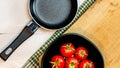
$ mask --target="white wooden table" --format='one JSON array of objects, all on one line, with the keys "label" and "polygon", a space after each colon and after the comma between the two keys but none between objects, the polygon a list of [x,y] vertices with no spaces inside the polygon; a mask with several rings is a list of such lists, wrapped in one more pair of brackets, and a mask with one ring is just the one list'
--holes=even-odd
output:
[{"label": "white wooden table", "polygon": [[[28,6],[29,2],[28,1],[30,0],[0,0],[0,52],[6,48],[16,37],[21,31],[24,27],[31,19],[30,15],[29,17]],[[35,34],[28,39],[21,45],[17,49],[8,59],[8,60],[4,62],[1,58],[0,61],[0,68],[21,68],[21,67],[30,57],[37,49],[41,47],[44,42],[56,31],[54,30],[49,30],[39,29]]]},{"label": "white wooden table", "polygon": [[[0,0],[0,52],[6,48],[17,36],[25,26],[31,19],[30,15],[29,14],[28,3],[29,5],[29,0]],[[51,30],[39,29],[35,34],[28,39],[22,44],[17,49],[8,59],[7,61],[3,61],[0,57],[0,68],[21,68],[22,64],[23,66],[24,64],[35,52],[36,51],[41,47],[44,42],[57,30]],[[77,0],[79,1],[79,5],[85,0]]]}]

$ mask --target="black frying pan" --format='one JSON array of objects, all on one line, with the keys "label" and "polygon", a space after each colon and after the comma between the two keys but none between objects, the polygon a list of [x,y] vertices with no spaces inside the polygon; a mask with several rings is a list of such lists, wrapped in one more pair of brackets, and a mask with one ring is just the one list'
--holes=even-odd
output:
[{"label": "black frying pan", "polygon": [[1,52],[0,56],[3,60],[7,60],[7,59],[13,52],[18,46],[21,46],[19,45],[23,43],[21,42],[23,42],[32,35],[33,35],[36,30],[40,27],[43,27],[49,29],[59,29],[64,27],[70,23],[72,21],[76,14],[78,4],[77,6],[77,0],[30,0],[29,7],[29,9],[32,19],[28,25],[27,25],[19,35],[6,49]]}]

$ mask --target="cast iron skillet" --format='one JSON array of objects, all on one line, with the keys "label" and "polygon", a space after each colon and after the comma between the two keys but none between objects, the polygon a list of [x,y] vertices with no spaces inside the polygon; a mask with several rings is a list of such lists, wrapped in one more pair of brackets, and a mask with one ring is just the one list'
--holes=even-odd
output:
[{"label": "cast iron skillet", "polygon": [[72,21],[76,14],[77,8],[77,0],[30,0],[29,7],[29,9],[32,19],[30,22],[23,30],[19,35],[6,49],[1,52],[0,56],[3,60],[7,60],[7,59],[13,52],[18,46],[21,46],[19,45],[23,43],[21,42],[23,42],[32,35],[33,35],[36,30],[41,27],[43,27],[47,29],[59,29],[64,27],[70,23]]},{"label": "cast iron skillet", "polygon": [[41,68],[52,68],[50,62],[52,57],[56,55],[61,55],[60,50],[61,45],[65,43],[70,43],[74,44],[75,48],[79,48],[77,47],[81,46],[85,47],[88,51],[88,58],[86,59],[92,60],[94,62],[95,66],[95,68],[104,68],[104,63],[103,58],[100,52],[94,44],[86,38],[77,34],[73,33],[69,33],[71,34],[67,34],[63,35],[55,40],[48,48],[44,53],[41,63]]}]

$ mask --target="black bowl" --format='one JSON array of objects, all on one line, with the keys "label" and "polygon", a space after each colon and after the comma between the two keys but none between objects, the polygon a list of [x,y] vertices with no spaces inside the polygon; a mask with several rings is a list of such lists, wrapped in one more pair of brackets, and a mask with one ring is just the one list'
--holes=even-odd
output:
[{"label": "black bowl", "polygon": [[81,46],[85,47],[88,51],[89,52],[88,57],[87,59],[92,60],[94,62],[95,66],[95,68],[104,68],[104,63],[103,58],[101,54],[98,49],[97,49],[93,43],[84,37],[77,34],[66,34],[60,37],[52,43],[49,47],[45,52],[43,56],[41,64],[41,68],[52,68],[50,64],[51,58],[55,55],[61,55],[60,50],[60,48],[63,43],[70,42],[74,44],[76,49],[78,47]]}]

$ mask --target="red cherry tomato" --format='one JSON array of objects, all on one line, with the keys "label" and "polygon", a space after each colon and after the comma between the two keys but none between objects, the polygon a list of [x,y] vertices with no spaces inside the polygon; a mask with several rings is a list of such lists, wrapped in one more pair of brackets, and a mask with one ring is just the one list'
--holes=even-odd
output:
[{"label": "red cherry tomato", "polygon": [[84,47],[78,47],[76,50],[75,55],[79,60],[83,60],[87,58],[88,56],[88,52],[86,48]]},{"label": "red cherry tomato", "polygon": [[83,60],[81,63],[80,61],[79,68],[94,68],[95,67],[93,62],[90,60]]},{"label": "red cherry tomato", "polygon": [[66,43],[62,45],[60,49],[61,54],[65,57],[70,57],[75,53],[75,49],[73,44],[71,43]]},{"label": "red cherry tomato", "polygon": [[65,68],[78,68],[79,64],[79,62],[77,58],[73,57],[70,57],[66,59]]},{"label": "red cherry tomato", "polygon": [[50,63],[51,63],[52,68],[64,68],[65,62],[65,61],[63,57],[59,55],[54,55],[56,56],[53,56]]}]

